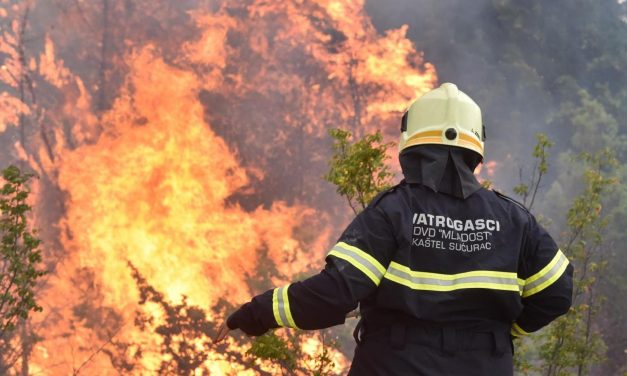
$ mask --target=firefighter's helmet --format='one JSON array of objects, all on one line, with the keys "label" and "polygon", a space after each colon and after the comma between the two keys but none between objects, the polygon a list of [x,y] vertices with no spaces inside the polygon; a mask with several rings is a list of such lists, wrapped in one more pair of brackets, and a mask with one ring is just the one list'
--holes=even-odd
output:
[{"label": "firefighter's helmet", "polygon": [[480,154],[483,159],[484,152],[485,129],[482,123],[481,111],[478,105],[467,95],[451,83],[444,83],[440,87],[426,93],[414,102],[403,116],[401,128],[401,138],[399,144],[399,152],[412,146],[426,144],[437,144],[455,146],[465,148]]}]

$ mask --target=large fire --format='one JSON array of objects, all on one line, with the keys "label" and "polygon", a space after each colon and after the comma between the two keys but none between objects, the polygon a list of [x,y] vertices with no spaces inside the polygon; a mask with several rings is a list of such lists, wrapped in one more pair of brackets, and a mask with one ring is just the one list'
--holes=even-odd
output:
[{"label": "large fire", "polygon": [[[171,306],[200,307],[215,329],[225,314],[221,301],[235,306],[255,294],[320,267],[329,244],[339,235],[336,225],[349,217],[327,203],[333,191],[321,181],[329,151],[326,128],[339,126],[360,134],[383,128],[389,137],[396,136],[398,114],[410,100],[436,83],[435,71],[405,38],[406,27],[378,34],[363,10],[363,0],[193,2],[179,9],[166,1],[138,1],[128,21],[135,29],[125,36],[113,26],[115,13],[125,10],[117,1],[87,2],[57,1],[66,7],[53,13],[62,26],[47,32],[39,51],[28,54],[23,40],[29,30],[25,15],[51,11],[53,6],[43,0],[18,3],[2,0],[0,16],[8,26],[0,41],[5,60],[0,71],[3,92],[0,101],[0,163],[21,159],[43,176],[36,190],[35,226],[42,228],[49,274],[38,295],[45,312],[33,316],[26,328],[39,337],[24,346],[28,354],[14,365],[33,374],[137,374],[172,373],[162,366],[173,357],[164,351],[164,334],[154,329],[167,321],[167,313],[154,301],[143,304],[144,292],[138,288],[141,278]],[[182,338],[208,355],[192,374],[242,374],[246,365],[197,338]],[[109,29],[103,28],[101,76],[84,65],[91,48],[68,24],[101,20],[104,12]],[[169,26],[161,41],[134,19],[138,13]],[[304,351],[315,352],[319,343],[313,335],[303,342]],[[258,363],[255,372],[276,372],[272,365]],[[348,360],[335,353],[338,374]],[[243,354],[247,349],[233,339],[231,347]],[[139,316],[150,316],[152,321],[138,325]],[[77,54],[61,57],[59,50]]]}]

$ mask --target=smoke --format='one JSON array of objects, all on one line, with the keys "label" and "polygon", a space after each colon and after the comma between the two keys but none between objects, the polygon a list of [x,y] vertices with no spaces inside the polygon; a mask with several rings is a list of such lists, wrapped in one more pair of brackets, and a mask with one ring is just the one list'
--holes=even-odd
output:
[{"label": "smoke", "polygon": [[[134,324],[139,299],[128,264],[167,301],[180,307],[189,304],[206,309],[208,320],[216,323],[222,313],[211,309],[221,302],[237,305],[251,295],[321,266],[327,247],[350,214],[329,185],[321,182],[330,150],[326,129],[339,126],[360,135],[382,127],[388,138],[396,139],[397,115],[411,98],[434,86],[435,70],[405,37],[405,27],[377,34],[359,1],[266,2],[262,1],[203,2],[102,1],[84,2],[60,1],[2,2],[0,52],[5,60],[0,75],[3,95],[12,100],[0,102],[2,112],[17,114],[2,120],[0,163],[17,162],[41,175],[34,194],[35,226],[44,228],[46,266],[51,272],[38,294],[47,315],[35,317],[30,324],[41,340],[29,348],[31,368],[35,372],[54,366],[53,374],[81,368],[83,372],[122,367],[128,370],[127,358],[140,367],[154,369],[165,356],[159,352],[159,335]],[[209,350],[209,361],[229,369],[225,354]],[[163,318],[156,308],[151,314],[157,321]]]},{"label": "smoke", "polygon": [[[379,32],[409,24],[408,37],[438,68],[439,82],[454,82],[480,105],[487,130],[486,160],[507,161],[507,167],[497,171],[496,185],[506,190],[518,183],[518,166],[531,166],[530,153],[535,142],[534,133],[545,132],[555,141],[554,156],[573,147],[573,135],[579,131],[570,124],[560,121],[554,117],[564,102],[576,100],[577,91],[581,88],[597,91],[598,85],[616,86],[615,77],[620,76],[617,63],[601,62],[599,56],[610,51],[607,40],[610,36],[604,37],[594,29],[604,30],[603,23],[615,25],[618,20],[609,18],[617,6],[604,2],[602,13],[583,2],[536,2],[532,4],[518,5],[507,2],[479,1],[417,1],[394,0],[385,2],[367,1],[366,8]],[[595,150],[594,145],[578,146],[577,150]],[[612,134],[612,129],[597,129],[597,132]],[[556,178],[555,169],[549,177]]]}]

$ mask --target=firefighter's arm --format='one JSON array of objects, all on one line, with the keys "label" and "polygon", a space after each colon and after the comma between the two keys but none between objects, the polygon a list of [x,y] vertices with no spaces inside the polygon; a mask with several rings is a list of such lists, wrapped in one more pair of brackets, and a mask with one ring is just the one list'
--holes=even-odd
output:
[{"label": "firefighter's arm", "polygon": [[280,327],[288,327],[302,329],[320,329],[344,323],[346,314],[356,307],[356,303],[353,303],[338,271],[332,264],[328,264],[322,272],[308,279],[270,290],[253,298],[250,302],[245,304],[228,318],[227,324],[230,329],[240,329],[249,335],[261,335],[269,329]]},{"label": "firefighter's arm", "polygon": [[518,337],[537,331],[568,311],[571,305],[573,282],[572,284],[573,269],[568,260],[547,232],[532,218],[521,264],[522,303],[524,307],[521,314],[512,325],[511,334]]},{"label": "firefighter's arm", "polygon": [[304,329],[320,329],[344,323],[346,314],[355,309],[359,301],[371,294],[378,286],[396,247],[396,243],[388,220],[382,210],[371,205],[356,217],[327,255],[325,268],[318,274],[305,280],[273,289],[255,297],[228,318],[227,324],[230,329],[241,329],[249,335],[261,335],[269,329],[279,327],[288,327]]}]

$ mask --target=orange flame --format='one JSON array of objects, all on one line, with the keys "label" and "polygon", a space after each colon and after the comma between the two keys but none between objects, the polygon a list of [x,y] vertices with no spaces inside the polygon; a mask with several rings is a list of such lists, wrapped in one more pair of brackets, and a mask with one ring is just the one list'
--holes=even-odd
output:
[{"label": "orange flame", "polygon": [[[278,270],[271,283],[277,285],[322,264],[324,252],[337,232],[331,225],[328,208],[307,198],[305,193],[288,205],[276,191],[270,204],[243,208],[233,196],[259,194],[255,182],[268,182],[274,167],[269,155],[284,154],[288,160],[310,149],[299,168],[306,169],[329,158],[323,146],[327,127],[348,125],[361,134],[379,128],[391,129],[387,137],[396,136],[397,113],[410,101],[436,83],[435,67],[425,63],[406,36],[407,26],[378,35],[364,11],[362,0],[319,0],[308,2],[297,1],[228,3],[214,11],[196,10],[189,13],[200,34],[180,46],[132,45],[121,65],[128,71],[111,108],[97,115],[93,111],[92,88],[56,56],[54,39],[48,36],[31,72],[60,93],[58,102],[43,115],[50,127],[42,130],[53,142],[30,138],[30,145],[15,144],[18,153],[62,191],[63,218],[56,226],[60,237],[50,242],[49,255],[60,255],[51,274],[39,297],[46,311],[32,320],[42,338],[31,352],[30,372],[46,374],[118,374],[104,350],[115,336],[131,344],[125,354],[140,359],[134,373],[157,369],[164,356],[158,352],[161,337],[134,325],[140,297],[129,269],[129,262],[172,304],[183,302],[205,308],[210,321],[219,320],[210,309],[221,297],[236,305],[256,294],[245,280],[264,269],[262,257],[267,257]],[[224,355],[212,351],[205,365],[212,374],[240,374],[244,368],[227,360]],[[219,96],[236,109],[251,98],[260,98],[272,108],[246,107],[246,111],[226,111],[203,97],[208,93]],[[31,110],[9,94],[0,98],[0,113],[25,113]],[[319,171],[313,169],[302,190],[316,199],[320,193]],[[46,200],[55,195],[39,189],[39,223],[44,226]],[[17,122],[16,116],[0,119],[0,132]],[[347,360],[338,353],[332,355],[340,373]],[[307,352],[314,352],[318,341],[310,337],[303,346]],[[165,57],[165,50],[177,50],[176,57]],[[152,308],[156,320],[164,320],[157,308]],[[98,307],[94,314],[85,305]]]}]

